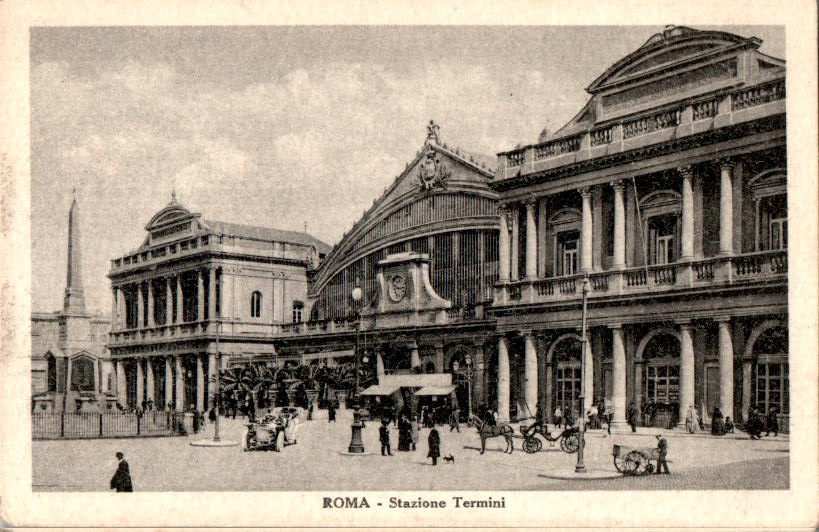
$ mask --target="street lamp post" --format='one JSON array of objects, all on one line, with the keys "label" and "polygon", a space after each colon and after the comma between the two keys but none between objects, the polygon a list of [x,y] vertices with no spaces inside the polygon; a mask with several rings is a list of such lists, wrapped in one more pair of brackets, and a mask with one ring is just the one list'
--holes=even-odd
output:
[{"label": "street lamp post", "polygon": [[582,290],[581,347],[581,392],[578,399],[580,404],[579,413],[580,424],[579,427],[579,443],[577,461],[575,469],[575,473],[586,473],[586,468],[584,462],[584,444],[585,422],[585,410],[584,397],[587,392],[585,389],[586,370],[587,336],[586,324],[587,314],[587,298],[589,290],[589,283],[588,274],[583,277]]},{"label": "street lamp post", "polygon": [[361,321],[358,305],[362,299],[362,291],[358,284],[358,280],[352,291],[352,298],[356,306],[355,312],[356,320],[356,330],[354,356],[355,356],[355,378],[354,401],[354,419],[351,428],[352,431],[350,443],[348,447],[348,453],[353,454],[362,454],[365,452],[361,432],[363,426],[360,419],[359,400],[359,336]]}]

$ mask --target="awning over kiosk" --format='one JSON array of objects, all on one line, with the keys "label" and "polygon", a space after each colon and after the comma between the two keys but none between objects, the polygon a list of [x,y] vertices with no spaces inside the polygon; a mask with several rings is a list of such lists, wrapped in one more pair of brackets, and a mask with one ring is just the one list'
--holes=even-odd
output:
[{"label": "awning over kiosk", "polygon": [[454,385],[449,385],[445,386],[426,386],[416,391],[414,395],[419,396],[442,396],[449,395],[455,390],[456,386]]},{"label": "awning over kiosk", "polygon": [[373,385],[364,390],[360,395],[367,396],[384,396],[391,395],[395,392],[400,389],[400,386],[383,384],[376,384],[378,385]]}]

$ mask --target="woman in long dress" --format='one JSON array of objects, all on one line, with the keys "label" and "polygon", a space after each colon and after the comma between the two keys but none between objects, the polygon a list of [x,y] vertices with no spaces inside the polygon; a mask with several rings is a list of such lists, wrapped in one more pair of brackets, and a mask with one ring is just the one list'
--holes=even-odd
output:
[{"label": "woman in long dress", "polygon": [[715,406],[714,411],[712,417],[711,430],[711,434],[714,435],[721,436],[725,434],[725,428],[723,415],[720,410],[718,406]]},{"label": "woman in long dress", "polygon": [[693,404],[688,407],[685,419],[685,424],[686,428],[689,433],[694,434],[699,431],[698,414]]}]

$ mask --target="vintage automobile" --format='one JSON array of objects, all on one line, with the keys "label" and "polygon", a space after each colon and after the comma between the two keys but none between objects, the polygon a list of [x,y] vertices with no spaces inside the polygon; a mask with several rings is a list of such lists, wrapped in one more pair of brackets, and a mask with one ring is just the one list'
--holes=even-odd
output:
[{"label": "vintage automobile", "polygon": [[242,439],[242,446],[244,451],[255,450],[264,450],[271,449],[278,452],[288,445],[297,443],[297,432],[303,417],[302,409],[295,407],[277,407],[267,414],[260,421],[245,423],[247,431]]}]

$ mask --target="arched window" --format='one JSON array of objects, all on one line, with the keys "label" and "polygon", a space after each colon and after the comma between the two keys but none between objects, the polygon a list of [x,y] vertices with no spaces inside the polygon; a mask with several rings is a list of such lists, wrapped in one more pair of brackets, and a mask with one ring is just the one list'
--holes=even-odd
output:
[{"label": "arched window", "polygon": [[250,314],[251,318],[257,318],[261,317],[262,299],[262,294],[258,291],[254,291],[251,296],[250,303]]}]

